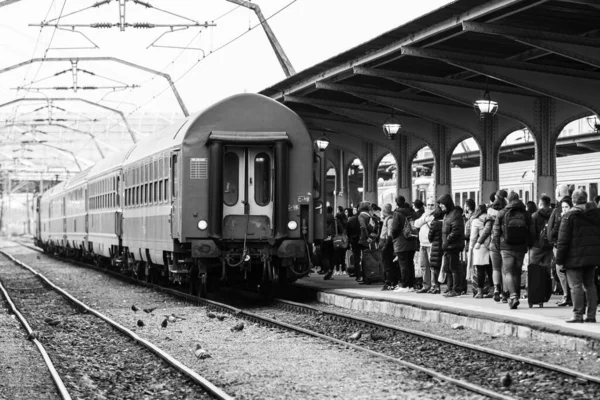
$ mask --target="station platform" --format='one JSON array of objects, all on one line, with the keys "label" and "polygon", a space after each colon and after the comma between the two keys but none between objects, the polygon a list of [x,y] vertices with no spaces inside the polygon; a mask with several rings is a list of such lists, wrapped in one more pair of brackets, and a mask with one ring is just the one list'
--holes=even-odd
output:
[{"label": "station platform", "polygon": [[568,324],[564,322],[572,316],[572,307],[558,307],[556,303],[560,300],[562,296],[554,296],[541,308],[535,305],[530,309],[526,299],[521,299],[517,310],[510,310],[507,304],[494,302],[493,299],[476,299],[470,294],[452,298],[446,298],[441,295],[419,294],[414,292],[404,293],[389,291],[381,291],[382,284],[360,285],[352,278],[345,275],[335,276],[333,280],[324,280],[323,275],[311,274],[311,276],[299,280],[294,284],[296,289],[312,293],[311,297],[319,302],[349,309],[386,314],[418,321],[457,324],[492,335],[499,334],[524,338],[532,338],[549,342],[565,348],[577,350],[600,348],[600,323]]}]

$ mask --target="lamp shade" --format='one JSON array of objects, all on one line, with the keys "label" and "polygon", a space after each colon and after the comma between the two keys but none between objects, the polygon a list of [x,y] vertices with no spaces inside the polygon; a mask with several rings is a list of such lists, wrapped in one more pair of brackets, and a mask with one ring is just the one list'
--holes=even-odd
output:
[{"label": "lamp shade", "polygon": [[595,132],[599,132],[600,130],[600,121],[596,115],[594,115],[586,118],[587,122],[591,129]]},{"label": "lamp shade", "polygon": [[491,100],[490,96],[489,91],[486,90],[482,100],[475,100],[474,105],[475,110],[479,113],[481,118],[487,115],[493,116],[497,113],[498,109],[498,102]]},{"label": "lamp shade", "polygon": [[384,134],[389,138],[387,139],[393,140],[398,132],[401,128],[401,125],[399,121],[393,116],[392,116],[386,120],[382,126]]},{"label": "lamp shade", "polygon": [[325,151],[328,146],[330,142],[327,136],[326,135],[322,135],[322,136],[315,140],[315,144],[319,152],[320,151]]}]

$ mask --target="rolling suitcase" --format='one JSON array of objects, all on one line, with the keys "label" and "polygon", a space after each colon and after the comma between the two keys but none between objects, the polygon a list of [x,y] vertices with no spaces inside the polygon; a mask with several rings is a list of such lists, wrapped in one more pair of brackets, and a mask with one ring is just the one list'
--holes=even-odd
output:
[{"label": "rolling suitcase", "polygon": [[535,304],[537,304],[541,307],[543,307],[543,303],[548,301],[552,294],[552,281],[549,269],[547,267],[536,264],[529,264],[527,268],[527,298],[530,309]]},{"label": "rolling suitcase", "polygon": [[382,250],[375,248],[370,248],[362,251],[362,256],[361,263],[363,274],[363,279],[366,284],[377,282],[383,282],[385,278],[384,268],[382,256]]}]

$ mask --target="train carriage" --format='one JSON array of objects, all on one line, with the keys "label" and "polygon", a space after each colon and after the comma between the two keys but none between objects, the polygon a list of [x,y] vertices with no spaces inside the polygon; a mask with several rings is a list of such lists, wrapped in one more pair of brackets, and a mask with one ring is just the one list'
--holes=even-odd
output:
[{"label": "train carriage", "polygon": [[[63,225],[63,248],[68,241],[87,244],[87,252],[97,261],[110,261],[111,265],[151,280],[167,279],[180,284],[189,283],[192,293],[205,294],[209,276],[223,280],[260,282],[264,287],[273,282],[291,281],[308,273],[310,244],[323,238],[325,222],[324,207],[325,163],[324,153],[314,151],[311,137],[300,117],[283,105],[262,95],[240,94],[226,99],[138,144],[127,150],[101,161],[88,172],[45,193],[40,201],[40,216],[48,212],[48,206],[63,200],[60,217],[64,217],[65,198],[77,206],[71,210],[69,230]],[[82,241],[81,222],[81,195],[86,199],[87,243]],[[39,235],[42,245],[49,239],[54,240],[58,226],[52,225],[52,234]]]}]

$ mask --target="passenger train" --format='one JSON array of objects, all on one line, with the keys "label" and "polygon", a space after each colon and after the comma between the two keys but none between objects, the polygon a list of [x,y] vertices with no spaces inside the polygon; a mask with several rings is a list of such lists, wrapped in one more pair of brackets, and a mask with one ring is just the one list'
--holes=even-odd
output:
[{"label": "passenger train", "polygon": [[[591,199],[599,194],[600,176],[600,153],[588,153],[557,158],[557,184],[566,184],[575,189],[585,189]],[[500,188],[518,193],[523,202],[531,201],[537,201],[535,193],[535,160],[528,160],[516,162],[500,164],[499,177]],[[468,168],[453,168],[451,173],[452,181],[452,191],[454,202],[461,205],[469,198],[474,199],[477,204],[488,202],[490,193],[484,193],[482,198],[479,191],[480,167],[472,167]],[[434,195],[434,181],[432,176],[422,176],[413,178],[413,199],[419,198],[425,202],[427,198]],[[395,181],[390,180],[379,183],[379,203],[392,203],[396,188]],[[547,193],[551,197],[554,201],[554,193]]]},{"label": "passenger train", "polygon": [[189,286],[191,293],[204,296],[209,282],[216,278],[225,281],[243,281],[268,286],[272,283],[292,281],[308,272],[310,247],[313,242],[323,238],[325,222],[323,202],[325,175],[324,153],[315,151],[310,135],[300,117],[282,104],[258,94],[239,94],[226,99],[147,139],[100,162],[70,179],[55,186],[37,198],[36,244],[46,251],[76,258],[87,259],[128,272],[148,281],[168,281]]}]

